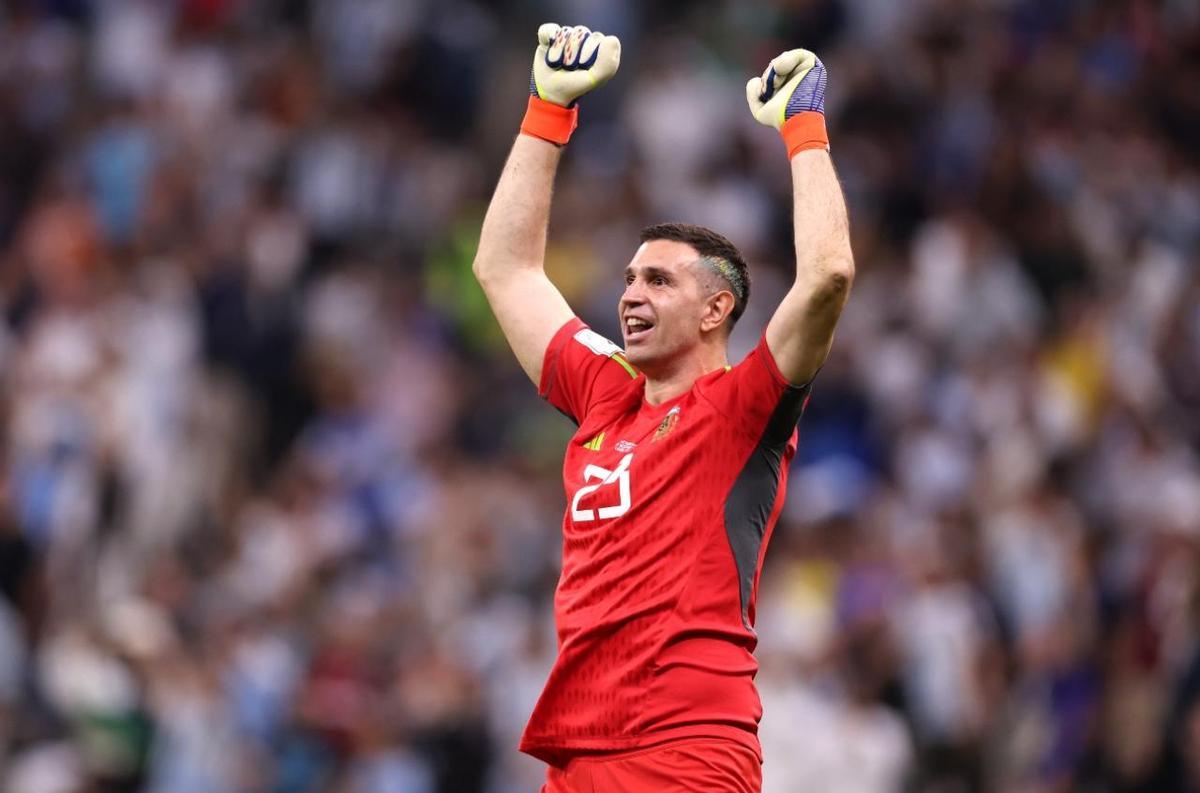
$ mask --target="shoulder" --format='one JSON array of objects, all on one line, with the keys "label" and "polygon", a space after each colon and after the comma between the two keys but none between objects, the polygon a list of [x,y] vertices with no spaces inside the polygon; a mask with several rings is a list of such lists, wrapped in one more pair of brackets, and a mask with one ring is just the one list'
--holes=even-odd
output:
[{"label": "shoulder", "polygon": [[548,346],[546,354],[547,358],[564,355],[583,361],[595,360],[600,361],[611,360],[621,367],[629,379],[637,379],[638,373],[628,362],[621,347],[592,329],[578,317],[574,317],[559,328]]},{"label": "shoulder", "polygon": [[755,347],[737,364],[707,375],[698,382],[697,392],[714,407],[717,413],[727,418],[730,424],[756,440],[782,442],[788,439],[806,404],[810,391],[810,384],[794,385],[785,378],[767,346],[764,335]]},{"label": "shoulder", "polygon": [[776,396],[787,392],[808,391],[809,384],[797,385],[788,381],[779,368],[767,345],[765,336],[760,336],[757,344],[737,363],[709,373],[696,382],[699,390],[708,398],[729,398],[735,392],[749,390],[767,396]]},{"label": "shoulder", "polygon": [[634,393],[641,393],[644,377],[630,365],[619,346],[593,330],[578,318],[572,318],[557,331],[547,349],[543,363],[539,393],[578,424],[601,405]]}]

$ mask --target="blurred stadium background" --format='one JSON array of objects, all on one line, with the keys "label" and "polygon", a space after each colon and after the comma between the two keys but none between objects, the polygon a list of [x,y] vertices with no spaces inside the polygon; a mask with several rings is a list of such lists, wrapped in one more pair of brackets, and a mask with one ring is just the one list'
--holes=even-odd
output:
[{"label": "blurred stadium background", "polygon": [[622,38],[625,62],[614,82],[588,98],[558,182],[548,267],[578,311],[601,331],[616,334],[615,304],[640,225],[659,220],[697,221],[726,233],[750,255],[756,292],[733,344],[736,357],[750,348],[791,274],[790,190],[782,144],[746,112],[742,85],[782,48],[806,45],[827,61],[832,147],[850,203],[859,280],[804,422],[788,505],[764,572],[759,624],[766,792],[1200,792],[1200,5],[1190,0],[812,0],[741,2],[374,0],[9,0],[0,11],[0,396],[4,416],[0,556],[0,789],[7,793],[168,792],[522,793],[538,789],[542,767],[514,747],[555,652],[551,613],[563,502],[558,468],[569,425],[539,401],[508,352],[469,271],[483,210],[523,111],[538,22],[582,23]]}]

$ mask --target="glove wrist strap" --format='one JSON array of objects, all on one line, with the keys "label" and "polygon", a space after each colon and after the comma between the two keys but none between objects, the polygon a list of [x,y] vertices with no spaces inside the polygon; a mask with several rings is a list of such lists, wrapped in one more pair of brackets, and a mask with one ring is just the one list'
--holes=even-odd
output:
[{"label": "glove wrist strap", "polygon": [[521,125],[520,133],[561,145],[566,144],[578,123],[578,106],[566,108],[531,95],[528,102],[527,110]]},{"label": "glove wrist strap", "polygon": [[824,114],[817,111],[806,111],[794,115],[783,124],[780,131],[788,150],[789,159],[799,152],[808,149],[822,149],[829,152],[829,143]]}]

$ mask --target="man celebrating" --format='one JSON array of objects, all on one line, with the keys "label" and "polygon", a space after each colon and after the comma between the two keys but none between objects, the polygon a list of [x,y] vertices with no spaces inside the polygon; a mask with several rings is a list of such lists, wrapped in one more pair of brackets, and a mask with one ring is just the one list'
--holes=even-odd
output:
[{"label": "man celebrating", "polygon": [[613,77],[620,60],[618,40],[580,27],[546,24],[539,29],[527,112],[484,221],[474,270],[517,358],[544,398],[579,425],[564,460],[563,568],[555,599],[559,654],[519,747],[550,764],[543,793],[586,791],[759,791],[762,757],[756,733],[762,709],[754,684],[755,598],[764,552],[783,503],[799,420],[814,376],[826,357],[853,278],[846,209],[828,151],[823,111],[826,77],[823,63],[805,49],[784,52],[746,86],[754,118],[781,131],[792,166],[797,267],[794,284],[774,314],[756,348],[737,366],[727,365],[727,338],[750,297],[748,266],[732,243],[713,231],[683,223],[648,226],[624,274],[626,286],[618,307],[625,350],[592,331],[575,315],[542,269],[552,188],[561,152],[577,123],[579,97]]}]

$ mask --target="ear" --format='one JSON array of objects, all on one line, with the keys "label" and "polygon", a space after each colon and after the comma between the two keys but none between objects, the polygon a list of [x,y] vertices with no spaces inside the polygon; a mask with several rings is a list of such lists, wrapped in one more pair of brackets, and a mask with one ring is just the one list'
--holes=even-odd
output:
[{"label": "ear", "polygon": [[703,333],[708,333],[722,326],[732,312],[735,305],[735,299],[732,293],[727,290],[720,290],[706,298],[700,326]]}]

